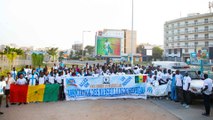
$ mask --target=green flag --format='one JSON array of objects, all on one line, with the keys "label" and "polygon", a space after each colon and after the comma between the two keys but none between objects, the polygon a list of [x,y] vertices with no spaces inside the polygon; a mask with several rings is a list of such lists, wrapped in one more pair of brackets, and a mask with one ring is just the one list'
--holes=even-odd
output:
[{"label": "green flag", "polygon": [[45,90],[44,93],[43,101],[45,102],[58,101],[59,88],[59,84],[46,84]]}]

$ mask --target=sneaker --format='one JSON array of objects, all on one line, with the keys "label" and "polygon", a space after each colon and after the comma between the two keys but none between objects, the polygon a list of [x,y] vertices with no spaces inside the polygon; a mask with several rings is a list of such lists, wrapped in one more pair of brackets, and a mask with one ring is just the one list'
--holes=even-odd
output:
[{"label": "sneaker", "polygon": [[181,105],[184,107],[187,106],[185,103]]},{"label": "sneaker", "polygon": [[189,107],[189,105],[186,105],[185,108],[188,109]]},{"label": "sneaker", "polygon": [[207,117],[211,115],[204,113],[202,113],[203,116],[207,116]]},{"label": "sneaker", "polygon": [[5,114],[2,112],[0,112],[0,115]]},{"label": "sneaker", "polygon": [[6,107],[7,108],[10,106],[7,104]]}]

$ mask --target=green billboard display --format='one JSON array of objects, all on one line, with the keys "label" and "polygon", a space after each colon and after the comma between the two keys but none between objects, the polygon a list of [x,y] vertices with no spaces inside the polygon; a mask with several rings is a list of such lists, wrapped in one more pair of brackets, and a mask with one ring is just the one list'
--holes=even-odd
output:
[{"label": "green billboard display", "polygon": [[106,37],[97,37],[96,46],[97,50],[96,48],[97,55],[108,56],[120,56],[121,46],[121,40],[120,38]]}]

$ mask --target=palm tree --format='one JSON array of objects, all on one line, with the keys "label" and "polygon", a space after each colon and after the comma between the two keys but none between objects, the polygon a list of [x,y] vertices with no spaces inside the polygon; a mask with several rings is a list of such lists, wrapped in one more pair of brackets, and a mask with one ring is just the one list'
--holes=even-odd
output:
[{"label": "palm tree", "polygon": [[58,48],[51,48],[47,50],[47,53],[53,57],[53,61],[55,62],[55,57],[57,54]]},{"label": "palm tree", "polygon": [[9,65],[11,66],[11,64],[13,68],[14,65],[13,63],[14,61],[17,57],[19,55],[23,55],[24,53],[25,52],[21,49],[11,48],[8,46],[6,46],[5,50],[4,48],[4,53],[9,61]]}]

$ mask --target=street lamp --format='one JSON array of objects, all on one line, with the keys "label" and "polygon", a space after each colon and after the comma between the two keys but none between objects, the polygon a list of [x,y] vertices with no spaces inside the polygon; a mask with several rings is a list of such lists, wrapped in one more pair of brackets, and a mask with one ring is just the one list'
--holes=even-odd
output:
[{"label": "street lamp", "polygon": [[132,19],[131,30],[131,66],[133,66],[133,19],[134,15],[133,17],[133,12],[134,8],[133,10],[134,6],[133,5],[134,5],[133,1],[135,0],[132,0]]},{"label": "street lamp", "polygon": [[90,31],[84,31],[86,30],[82,31],[82,61],[83,59],[84,47],[84,33],[87,32],[92,32]]}]

